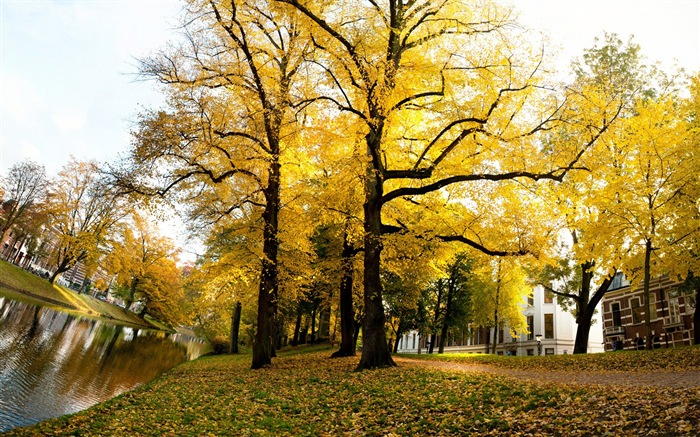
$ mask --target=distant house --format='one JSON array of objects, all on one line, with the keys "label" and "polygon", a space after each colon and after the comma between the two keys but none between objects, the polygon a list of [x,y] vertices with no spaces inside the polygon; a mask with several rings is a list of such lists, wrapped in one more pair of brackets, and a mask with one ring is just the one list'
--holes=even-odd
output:
[{"label": "distant house", "polygon": [[[549,355],[573,353],[576,330],[576,321],[572,314],[561,309],[556,301],[557,297],[538,286],[534,288],[532,297],[523,302],[523,315],[527,318],[528,332],[515,337],[511,336],[507,327],[499,331],[499,341],[496,347],[496,354],[501,355]],[[449,335],[446,343],[445,352],[491,353],[486,350],[488,336],[493,339],[493,330],[489,332],[481,327],[472,327]],[[424,353],[428,350],[430,336],[421,337],[418,332],[412,331],[399,338],[398,353]],[[603,352],[603,339],[601,323],[597,323],[592,326],[589,336],[588,353]],[[538,348],[537,335],[541,335],[541,343]],[[489,341],[489,348],[493,348],[492,341]],[[433,353],[438,351],[436,346]]]},{"label": "distant house", "polygon": [[[631,285],[622,273],[618,273],[603,299],[603,311],[605,346],[606,351],[629,349],[644,349],[646,331],[645,324],[645,304],[642,284]],[[696,308],[694,293],[682,291],[678,284],[667,277],[653,278],[650,284],[650,300],[651,326],[653,338],[653,347],[672,347],[693,344],[693,318]]]},{"label": "distant house", "polygon": [[[25,234],[19,233],[14,227],[8,230],[0,242],[0,258],[48,279],[55,268],[54,261],[51,256],[58,244],[60,232],[49,226],[42,226],[37,234],[30,240]],[[79,261],[70,269],[62,274],[57,281],[61,285],[79,290],[83,287],[87,271],[86,266]]]}]

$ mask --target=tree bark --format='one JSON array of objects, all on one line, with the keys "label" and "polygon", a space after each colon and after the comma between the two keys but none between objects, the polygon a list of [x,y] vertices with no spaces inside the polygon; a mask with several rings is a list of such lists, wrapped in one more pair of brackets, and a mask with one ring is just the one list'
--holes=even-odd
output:
[{"label": "tree bark", "polygon": [[452,322],[453,303],[454,295],[456,292],[455,266],[453,266],[453,272],[450,277],[448,284],[445,309],[439,346],[438,353],[443,354],[450,325]]},{"label": "tree bark", "polygon": [[316,342],[316,320],[318,304],[315,298],[313,304],[312,302],[311,323],[311,331],[310,344],[315,344]]},{"label": "tree bark", "polygon": [[[433,331],[431,334],[430,344],[428,349],[428,353],[432,354],[434,350],[434,347],[438,340],[438,336],[436,331],[438,324],[440,320],[442,300],[443,288],[443,280],[439,279],[437,283],[437,295],[436,304],[433,316]],[[442,344],[442,339],[440,341]]]},{"label": "tree bark", "polygon": [[[365,313],[362,331],[363,339],[362,355],[357,370],[397,366],[392,358],[387,342],[385,330],[386,317],[384,311],[380,273],[380,267],[382,246],[381,235],[382,230],[381,215],[381,197],[383,192],[382,181],[378,170],[370,164],[368,167],[365,185],[364,222],[364,299]],[[379,150],[380,138],[369,138],[377,135],[370,133],[367,140],[369,150]]]},{"label": "tree bark", "polygon": [[695,310],[693,319],[694,321],[694,345],[700,345],[700,309],[697,308],[700,303],[700,278],[695,278]]},{"label": "tree bark", "polygon": [[[280,198],[280,174],[281,166],[277,160],[277,155],[273,155],[273,161],[270,165],[269,172],[268,186],[264,191],[266,202],[263,218],[264,223],[263,236],[263,258],[259,285],[258,304],[257,327],[253,349],[251,369],[258,369],[270,365],[273,354],[278,292],[278,267],[277,263],[278,255],[278,225]],[[274,151],[279,151],[279,145],[275,144],[270,148]]]},{"label": "tree bark", "polygon": [[645,246],[644,282],[643,286],[645,315],[645,350],[652,350],[653,346],[652,341],[651,318],[650,309],[650,261],[652,249],[651,239],[647,239]]},{"label": "tree bark", "polygon": [[490,354],[491,327],[486,327],[482,329],[485,334],[485,350],[486,354]]},{"label": "tree bark", "polygon": [[239,344],[239,334],[242,306],[241,302],[237,302],[234,308],[232,315],[231,328],[230,335],[229,354],[237,354],[239,351],[238,342]]},{"label": "tree bark", "polygon": [[54,286],[59,275],[68,271],[72,266],[71,260],[66,258],[59,264],[57,268],[49,279],[49,282]]},{"label": "tree bark", "polygon": [[[592,297],[588,297],[589,291],[585,293],[585,300],[582,292],[582,297],[578,304],[579,308],[577,316],[577,331],[574,346],[573,354],[583,354],[587,353],[590,330],[594,313],[597,306],[607,291],[612,281],[612,277],[604,279]],[[592,275],[592,271],[588,276],[588,291],[590,288],[590,282]],[[584,279],[586,276],[582,276]]]},{"label": "tree bark", "polygon": [[353,301],[353,276],[354,272],[353,259],[354,250],[348,240],[347,232],[344,232],[343,239],[343,247],[341,255],[342,270],[342,274],[340,286],[340,310],[341,342],[338,350],[331,355],[331,358],[353,356],[356,354],[355,343],[354,314]]},{"label": "tree bark", "polygon": [[353,323],[354,327],[353,342],[353,346],[356,350],[360,331],[361,331],[363,323],[364,317],[364,315],[361,320],[354,320]]},{"label": "tree bark", "polygon": [[299,343],[299,339],[301,326],[302,316],[302,310],[301,303],[298,303],[297,309],[297,313],[294,331],[293,336],[291,343],[292,346],[297,346]]},{"label": "tree bark", "polygon": [[498,312],[500,301],[501,272],[501,264],[499,260],[498,267],[496,293],[495,299],[494,316],[494,339],[492,347],[492,354],[496,354],[496,350],[498,342],[499,332],[499,316]]}]

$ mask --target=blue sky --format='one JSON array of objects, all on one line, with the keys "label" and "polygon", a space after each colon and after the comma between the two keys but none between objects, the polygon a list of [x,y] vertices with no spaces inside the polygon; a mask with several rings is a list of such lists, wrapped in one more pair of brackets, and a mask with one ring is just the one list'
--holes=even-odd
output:
[{"label": "blue sky", "polygon": [[[129,148],[129,126],[140,106],[156,106],[162,101],[155,84],[135,81],[135,59],[158,49],[175,36],[182,2],[175,0],[0,0],[0,174],[4,175],[14,163],[30,158],[46,166],[49,175],[54,175],[73,156],[79,159],[111,160]],[[632,33],[648,58],[670,64],[675,57],[689,71],[700,71],[700,0],[511,0],[521,11],[523,24],[551,32],[552,42],[562,46],[562,58],[566,65],[573,56],[579,56],[584,48],[592,46],[594,37],[602,35],[603,30],[618,33],[624,40]]]},{"label": "blue sky", "polygon": [[0,168],[3,175],[14,162],[29,158],[45,165],[49,174],[54,174],[68,161],[71,154],[79,159],[109,160],[129,147],[129,125],[141,105],[158,105],[162,99],[154,84],[135,81],[136,57],[142,57],[159,48],[174,34],[181,3],[174,0],[84,0],[80,1],[0,0],[2,4],[1,31],[2,36],[1,69],[2,162]]}]

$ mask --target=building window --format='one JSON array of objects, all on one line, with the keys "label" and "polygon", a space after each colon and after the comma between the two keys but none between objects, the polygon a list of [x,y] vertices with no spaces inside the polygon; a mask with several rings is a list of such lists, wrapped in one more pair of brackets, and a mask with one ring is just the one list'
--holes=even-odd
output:
[{"label": "building window", "polygon": [[534,356],[534,349],[528,349],[526,350],[527,356]]},{"label": "building window", "polygon": [[696,310],[696,306],[697,304],[695,295],[691,293],[687,294],[686,294],[685,298],[686,310],[686,314],[693,314]]},{"label": "building window", "polygon": [[681,314],[679,300],[678,298],[674,298],[668,301],[668,324],[677,324],[682,322]]},{"label": "building window", "polygon": [[527,303],[530,307],[534,306],[534,296],[533,294],[529,294],[527,298]]},{"label": "building window", "polygon": [[550,339],[554,338],[554,327],[553,314],[544,314],[544,338],[549,339]]},{"label": "building window", "polygon": [[611,308],[613,319],[613,326],[617,327],[622,326],[621,319],[620,303],[616,302],[611,304]]},{"label": "building window", "polygon": [[534,316],[527,316],[527,326],[528,330],[527,339],[529,340],[533,340],[534,338]]},{"label": "building window", "polygon": [[650,320],[655,320],[657,317],[656,295],[656,294],[657,293],[652,292],[650,295],[649,303],[650,307]]},{"label": "building window", "polygon": [[623,273],[619,272],[617,273],[616,273],[608,289],[608,290],[612,290],[624,287],[629,285],[629,282]]},{"label": "building window", "polygon": [[639,324],[643,322],[643,317],[642,319],[643,312],[641,304],[641,300],[638,296],[630,299],[630,303],[632,314],[632,324]]},{"label": "building window", "polygon": [[545,348],[545,355],[554,355],[554,348]]},{"label": "building window", "polygon": [[504,331],[502,327],[500,330],[499,328],[499,343],[504,343]]},{"label": "building window", "polygon": [[549,303],[553,303],[554,292],[553,294],[553,292],[549,290],[545,290],[544,295],[544,302],[545,304]]}]

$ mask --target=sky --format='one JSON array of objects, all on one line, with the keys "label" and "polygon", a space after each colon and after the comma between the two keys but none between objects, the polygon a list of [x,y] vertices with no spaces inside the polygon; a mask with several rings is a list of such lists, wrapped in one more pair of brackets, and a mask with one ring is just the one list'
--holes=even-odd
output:
[{"label": "sky", "polygon": [[[26,159],[31,159],[45,166],[50,177],[69,161],[71,155],[80,160],[111,161],[128,150],[130,142],[129,132],[136,115],[142,107],[158,107],[163,101],[155,83],[136,80],[136,58],[141,58],[161,48],[176,36],[182,2],[174,0],[0,0],[0,175],[5,175],[13,164]],[[549,33],[553,46],[560,46],[563,66],[593,44],[594,37],[602,35],[604,31],[617,33],[624,42],[632,33],[649,60],[658,60],[668,67],[675,60],[692,73],[700,71],[700,0],[510,0],[521,13],[521,22],[527,26]]]}]

